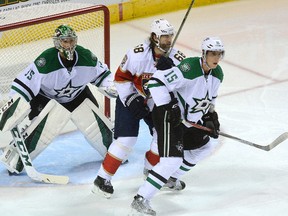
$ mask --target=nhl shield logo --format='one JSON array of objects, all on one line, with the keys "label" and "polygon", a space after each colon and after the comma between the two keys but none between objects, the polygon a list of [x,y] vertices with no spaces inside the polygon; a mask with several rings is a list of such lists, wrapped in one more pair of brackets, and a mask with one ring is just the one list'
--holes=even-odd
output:
[{"label": "nhl shield logo", "polygon": [[36,61],[36,65],[39,67],[44,67],[46,64],[46,59],[42,57],[40,58]]}]

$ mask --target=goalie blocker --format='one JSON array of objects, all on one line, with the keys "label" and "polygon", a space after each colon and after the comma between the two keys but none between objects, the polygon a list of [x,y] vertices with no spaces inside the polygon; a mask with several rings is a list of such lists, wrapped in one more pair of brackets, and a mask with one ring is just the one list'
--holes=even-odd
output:
[{"label": "goalie blocker", "polygon": [[[70,118],[83,134],[89,143],[98,151],[101,156],[105,155],[108,147],[112,141],[113,137],[112,128],[113,130],[113,125],[107,117],[103,115],[101,111],[88,99],[85,99],[80,106],[71,113],[68,111],[61,105],[54,100],[50,100],[43,110],[40,113],[22,133],[25,140],[25,144],[32,160],[36,158],[52,141],[61,131]],[[17,173],[17,174],[23,170],[23,163],[21,162],[14,140],[4,149],[4,153],[1,155],[0,160],[11,173]],[[13,126],[12,124],[9,128]],[[16,119],[14,119],[15,123]]]}]

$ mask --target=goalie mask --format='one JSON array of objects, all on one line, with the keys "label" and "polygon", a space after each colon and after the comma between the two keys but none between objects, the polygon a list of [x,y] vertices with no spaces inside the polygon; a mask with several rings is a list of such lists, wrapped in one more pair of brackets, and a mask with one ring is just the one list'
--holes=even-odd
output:
[{"label": "goalie mask", "polygon": [[75,49],[77,45],[77,36],[74,30],[69,26],[64,24],[65,25],[60,25],[55,31],[55,33],[53,37],[53,40],[55,48],[59,50],[63,54],[66,59],[70,61],[73,60],[74,56]]},{"label": "goalie mask", "polygon": [[165,53],[169,51],[169,50],[164,49],[161,47],[160,40],[161,36],[165,35],[169,35],[174,36],[174,28],[167,20],[163,19],[156,19],[158,20],[154,20],[151,25],[151,33],[153,33],[155,34],[157,38],[155,42],[155,40],[153,40],[158,48]]}]

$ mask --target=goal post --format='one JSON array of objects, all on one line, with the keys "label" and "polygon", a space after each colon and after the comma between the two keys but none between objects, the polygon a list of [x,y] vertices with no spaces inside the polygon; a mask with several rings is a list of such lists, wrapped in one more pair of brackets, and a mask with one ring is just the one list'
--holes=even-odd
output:
[{"label": "goal post", "polygon": [[[62,4],[66,6],[57,7],[57,10],[53,8],[53,5],[45,5],[42,7],[32,7],[28,9],[21,9],[10,12],[13,13],[13,17],[6,20],[17,20],[9,23],[0,24],[0,92],[3,98],[7,99],[11,84],[14,78],[26,67],[32,62],[45,50],[53,46],[53,42],[52,37],[56,28],[62,24],[69,24],[76,32],[78,36],[78,44],[89,49],[97,56],[99,60],[107,64],[110,68],[110,20],[109,9],[103,5],[95,5],[87,7],[76,4]],[[106,116],[110,117],[110,100],[92,89],[92,92],[96,94],[97,99]],[[37,10],[37,17],[28,18],[30,14],[35,14]],[[47,11],[53,12],[53,14],[47,14]]]}]

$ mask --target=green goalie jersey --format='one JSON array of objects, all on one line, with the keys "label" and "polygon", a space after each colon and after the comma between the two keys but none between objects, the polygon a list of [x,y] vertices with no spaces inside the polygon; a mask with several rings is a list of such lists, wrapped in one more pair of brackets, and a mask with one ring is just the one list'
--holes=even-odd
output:
[{"label": "green goalie jersey", "polygon": [[219,65],[214,69],[210,70],[210,74],[206,75],[202,69],[202,60],[198,57],[184,59],[179,65],[164,71],[157,71],[152,77],[148,84],[149,90],[156,105],[159,106],[169,103],[171,100],[170,92],[173,92],[178,99],[182,113],[182,118],[189,121],[198,122],[208,110],[211,104],[215,104],[215,99],[218,94],[218,90],[220,85],[223,80],[223,73],[221,68]]},{"label": "green goalie jersey", "polygon": [[99,87],[103,87],[111,85],[113,78],[111,73],[106,64],[102,64],[92,52],[78,45],[75,50],[76,58],[75,64],[70,68],[66,68],[62,62],[58,50],[54,47],[46,50],[32,63],[18,75],[12,84],[11,91],[12,95],[15,91],[23,96],[28,102],[38,94],[41,94],[60,103],[65,103],[71,101],[78,96],[88,83],[91,83]]}]

